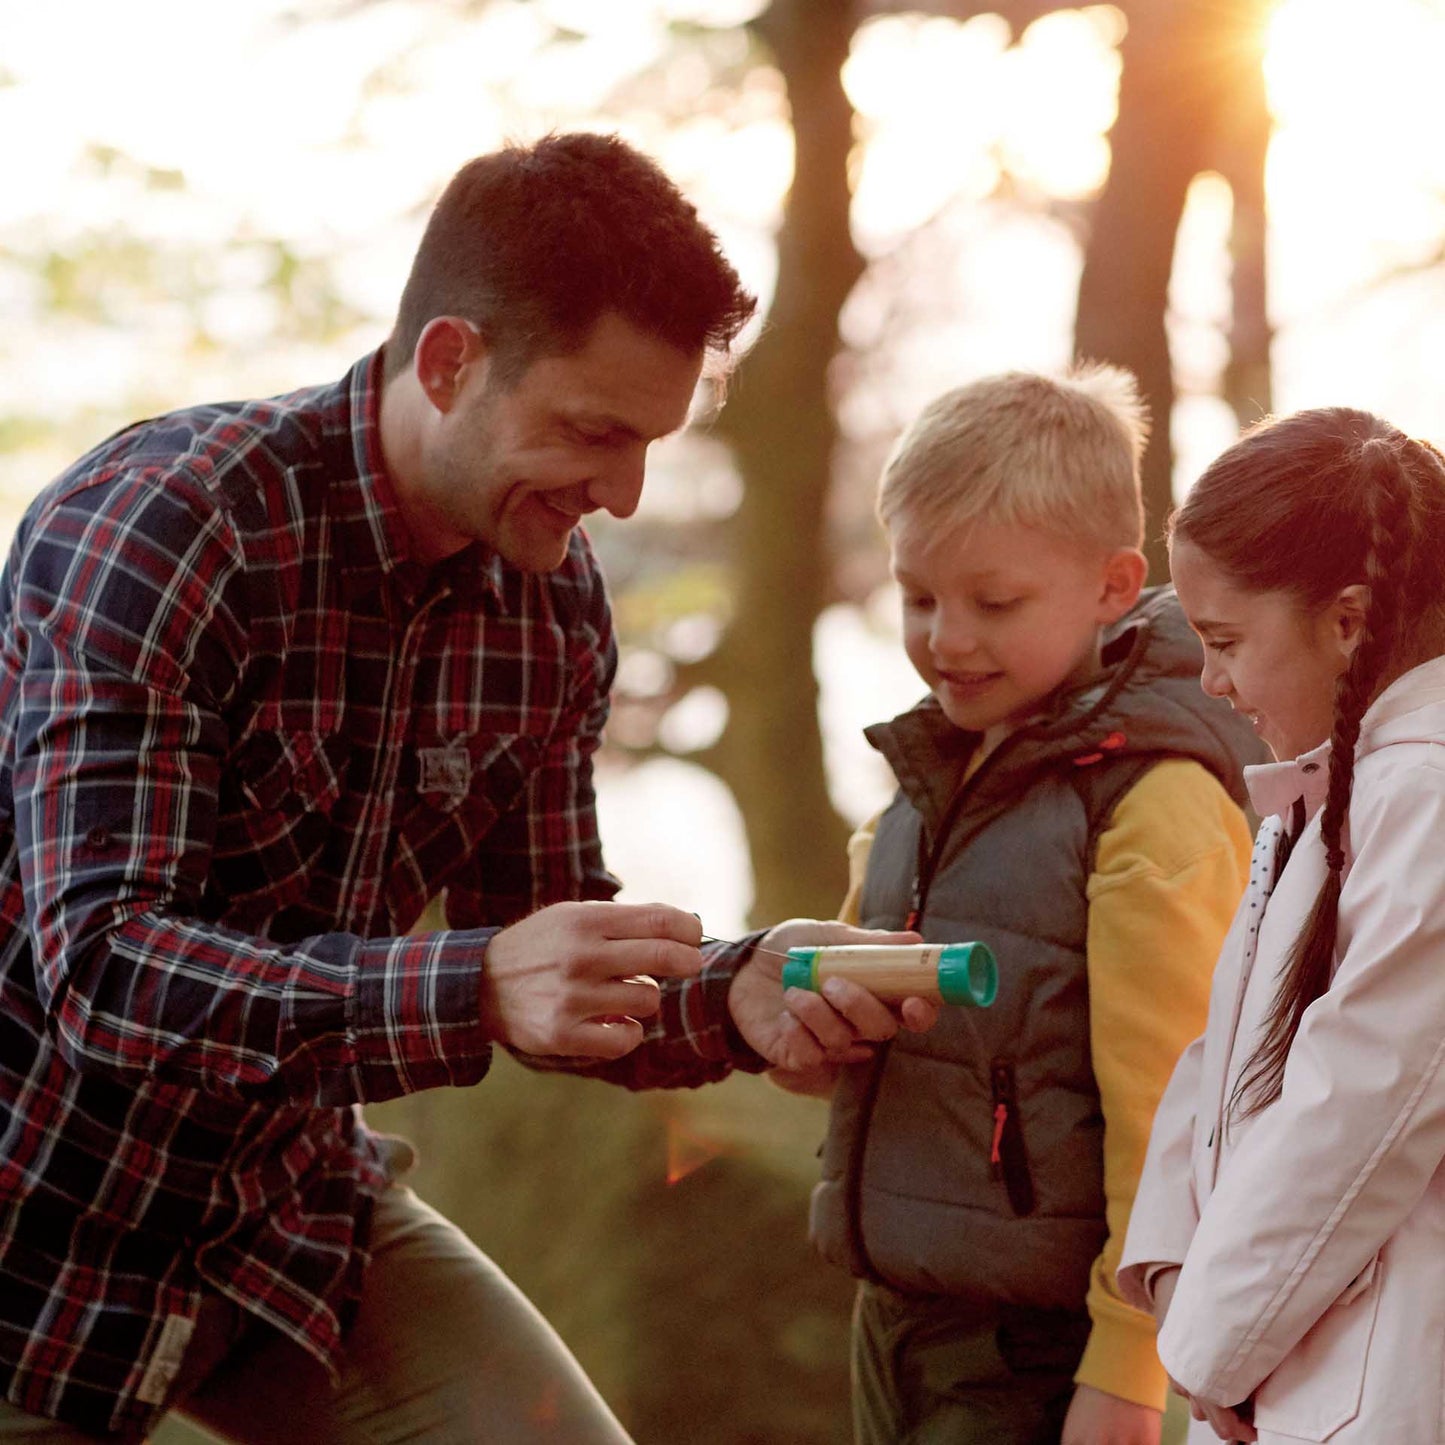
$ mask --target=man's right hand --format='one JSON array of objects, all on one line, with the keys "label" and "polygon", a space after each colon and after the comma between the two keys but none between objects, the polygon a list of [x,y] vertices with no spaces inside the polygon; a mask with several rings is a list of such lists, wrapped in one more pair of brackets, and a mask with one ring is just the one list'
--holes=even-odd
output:
[{"label": "man's right hand", "polygon": [[481,987],[481,1022],[492,1039],[529,1054],[614,1059],[627,1054],[643,1040],[639,1019],[655,1013],[661,1004],[657,977],[690,977],[701,971],[701,924],[695,915],[662,904],[636,905],[591,901],[553,904],[496,934],[487,947]]}]

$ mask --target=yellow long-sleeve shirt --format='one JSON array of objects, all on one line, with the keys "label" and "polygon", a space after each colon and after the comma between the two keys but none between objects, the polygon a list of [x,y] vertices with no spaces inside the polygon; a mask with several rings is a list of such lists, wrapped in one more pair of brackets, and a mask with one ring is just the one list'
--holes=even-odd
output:
[{"label": "yellow long-sleeve shirt", "polygon": [[[1149,770],[1118,803],[1111,821],[1098,837],[1094,870],[1088,881],[1087,969],[1090,993],[1090,1045],[1104,1123],[1104,1181],[1107,1239],[1092,1268],[1087,1303],[1093,1327],[1075,1380],[1136,1403],[1162,1408],[1168,1384],[1155,1352],[1153,1319],[1123,1302],[1114,1282],[1155,1108],[1180,1053],[1204,1028],[1211,977],[1217,954],[1246,882],[1251,842],[1244,815],[1215,777],[1196,761],[1165,760]],[[875,817],[858,829],[849,843],[850,884],[839,918],[856,924],[861,889],[878,822]]]}]

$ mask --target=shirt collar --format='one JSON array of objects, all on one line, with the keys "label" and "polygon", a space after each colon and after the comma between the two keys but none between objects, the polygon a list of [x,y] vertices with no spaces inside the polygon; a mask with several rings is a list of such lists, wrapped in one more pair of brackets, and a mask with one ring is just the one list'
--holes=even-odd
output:
[{"label": "shirt collar", "polygon": [[1303,798],[1307,817],[1312,817],[1323,803],[1328,789],[1331,743],[1326,742],[1290,761],[1246,766],[1243,771],[1245,784],[1252,806],[1261,817],[1276,815],[1286,818],[1296,801]]},{"label": "shirt collar", "polygon": [[339,477],[335,503],[344,590],[351,601],[374,591],[384,580],[391,581],[408,603],[443,587],[465,603],[477,603],[488,593],[500,601],[503,591],[505,563],[499,554],[478,541],[430,568],[410,558],[411,540],[383,454],[380,431],[380,405],[382,386],[382,350],[378,349],[354,364],[345,381],[350,423],[352,469],[350,476]]}]

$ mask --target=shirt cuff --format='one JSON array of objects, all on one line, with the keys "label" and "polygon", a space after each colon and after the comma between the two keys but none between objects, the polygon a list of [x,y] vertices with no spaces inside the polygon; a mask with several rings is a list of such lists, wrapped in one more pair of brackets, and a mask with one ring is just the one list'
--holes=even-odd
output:
[{"label": "shirt cuff", "polygon": [[433,1087],[471,1085],[485,1077],[493,1054],[480,1019],[481,980],[486,948],[499,929],[487,929],[453,930],[379,940],[363,944],[356,959],[355,981],[347,1017],[354,1089],[362,1101],[376,1102]]},{"label": "shirt cuff", "polygon": [[744,1072],[761,1073],[767,1069],[769,1063],[742,1037],[728,1007],[729,990],[738,971],[750,958],[753,947],[765,934],[760,930],[746,935],[735,943],[726,943],[708,951],[698,986],[702,990],[703,1010],[705,1016],[719,1020],[717,1030],[704,1030],[698,1041],[698,1052],[704,1056],[726,1062],[733,1068]]}]

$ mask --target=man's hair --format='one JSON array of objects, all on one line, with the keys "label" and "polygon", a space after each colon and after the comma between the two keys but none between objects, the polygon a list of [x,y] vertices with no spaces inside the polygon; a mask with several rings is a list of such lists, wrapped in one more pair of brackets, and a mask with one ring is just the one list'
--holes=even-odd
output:
[{"label": "man's hair", "polygon": [[877,517],[892,534],[917,529],[944,536],[979,520],[1029,527],[1111,548],[1140,545],[1144,528],[1138,465],[1148,434],[1148,418],[1132,374],[1119,367],[1083,363],[1057,378],[1026,372],[1000,373],[948,391],[928,405],[899,439],[884,469],[878,493]]},{"label": "man's hair", "polygon": [[656,164],[616,136],[588,133],[552,134],[530,145],[513,144],[468,162],[450,181],[429,219],[401,297],[395,326],[386,346],[385,373],[387,381],[409,366],[421,331],[437,316],[457,315],[478,326],[505,379],[514,380],[535,358],[579,350],[604,312],[615,311],[636,327],[686,352],[725,352],[756,306],[695,209]]}]

